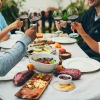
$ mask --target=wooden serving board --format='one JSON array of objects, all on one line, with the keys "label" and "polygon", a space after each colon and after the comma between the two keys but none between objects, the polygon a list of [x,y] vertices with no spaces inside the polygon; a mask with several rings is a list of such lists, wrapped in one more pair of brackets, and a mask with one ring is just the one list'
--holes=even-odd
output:
[{"label": "wooden serving board", "polygon": [[[42,88],[36,88],[36,87],[32,89],[28,88],[27,85],[28,81],[18,92],[14,95],[20,98],[31,100],[38,100],[48,85],[52,78],[52,74],[43,74],[45,75],[44,79],[46,79],[46,77],[49,77],[49,80],[46,81],[47,85],[46,83],[45,86]],[[29,81],[32,80],[36,79],[37,80],[41,79],[40,78],[36,78],[38,79],[35,78],[39,75],[39,73],[35,73]],[[41,80],[45,81],[43,79],[43,78]]]}]

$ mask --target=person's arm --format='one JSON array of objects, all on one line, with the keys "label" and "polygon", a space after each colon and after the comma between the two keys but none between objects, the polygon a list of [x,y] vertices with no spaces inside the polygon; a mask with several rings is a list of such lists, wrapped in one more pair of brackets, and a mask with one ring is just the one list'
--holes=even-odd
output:
[{"label": "person's arm", "polygon": [[10,31],[14,29],[19,29],[23,26],[23,22],[18,20],[14,22],[5,28],[1,31],[0,32],[0,39],[1,41],[3,37],[4,38],[9,32]]},{"label": "person's arm", "polygon": [[76,22],[72,24],[72,30],[77,30],[77,31],[81,36],[90,48],[97,53],[99,53],[99,49],[98,42],[91,38],[84,30],[81,23]]},{"label": "person's arm", "polygon": [[20,61],[25,54],[27,49],[27,45],[31,42],[31,39],[27,36],[25,35],[18,41],[17,42],[13,48],[7,52],[2,56],[0,56],[0,76],[2,76],[6,75],[9,71],[10,70]]},{"label": "person's arm", "polygon": [[100,54],[100,42],[98,42],[98,46],[99,52]]},{"label": "person's arm", "polygon": [[29,29],[25,31],[25,35],[23,35],[23,37],[18,41],[17,42],[14,47],[7,52],[2,56],[0,56],[0,76],[4,76],[5,75],[19,62],[25,54],[26,50],[27,50],[27,46],[30,42],[35,40],[36,38],[36,27],[30,27]]},{"label": "person's arm", "polygon": [[1,42],[8,40],[10,37],[9,33],[8,35],[7,33],[0,41]]},{"label": "person's arm", "polygon": [[83,32],[83,34],[81,35],[84,40],[91,49],[97,53],[99,53],[99,49],[98,42],[92,39],[87,33]]}]

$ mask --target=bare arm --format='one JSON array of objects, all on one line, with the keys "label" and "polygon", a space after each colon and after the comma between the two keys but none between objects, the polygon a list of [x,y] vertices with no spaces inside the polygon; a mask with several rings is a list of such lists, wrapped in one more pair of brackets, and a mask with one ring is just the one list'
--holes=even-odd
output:
[{"label": "bare arm", "polygon": [[87,44],[91,49],[97,53],[99,53],[99,47],[98,42],[91,38],[84,30],[81,24],[81,23],[76,22],[72,24],[72,30],[75,30],[76,28],[77,31],[82,37]]},{"label": "bare arm", "polygon": [[9,26],[6,27],[6,28],[1,31],[0,32],[0,41],[3,41],[1,40],[5,38],[5,35],[7,39],[8,35],[7,37],[8,34],[7,33],[11,30]]},{"label": "bare arm", "polygon": [[10,37],[9,33],[8,35],[7,33],[0,41],[0,42],[8,40]]},{"label": "bare arm", "polygon": [[99,49],[98,42],[97,42],[91,38],[88,34],[84,33],[81,35],[84,40],[91,49],[97,53],[99,53]]},{"label": "bare arm", "polygon": [[[0,31],[0,40],[2,40],[5,37],[6,40],[8,36],[6,36],[8,34],[9,31],[13,30],[13,29],[20,29],[23,26],[23,22],[18,20],[14,22],[5,28],[2,31]],[[6,37],[5,36],[6,36]]]}]

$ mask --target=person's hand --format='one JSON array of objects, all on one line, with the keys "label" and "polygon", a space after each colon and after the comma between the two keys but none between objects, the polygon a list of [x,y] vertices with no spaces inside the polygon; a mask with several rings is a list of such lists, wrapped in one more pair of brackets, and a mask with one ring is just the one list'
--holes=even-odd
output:
[{"label": "person's hand", "polygon": [[58,22],[56,20],[56,27],[59,31],[62,27],[65,28],[66,28],[67,22],[65,21],[60,20],[62,21]]},{"label": "person's hand", "polygon": [[9,25],[10,30],[16,29],[20,29],[23,25],[23,21],[17,20],[16,21]]},{"label": "person's hand", "polygon": [[85,31],[84,30],[81,23],[75,22],[71,24],[71,27],[72,31],[77,30],[77,31],[80,35],[84,34]]},{"label": "person's hand", "polygon": [[25,34],[30,37],[32,41],[36,39],[36,28],[35,27],[31,27],[25,31]]}]

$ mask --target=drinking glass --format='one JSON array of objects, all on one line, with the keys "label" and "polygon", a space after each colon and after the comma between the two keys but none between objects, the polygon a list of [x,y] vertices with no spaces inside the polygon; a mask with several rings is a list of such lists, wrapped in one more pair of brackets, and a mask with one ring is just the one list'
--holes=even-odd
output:
[{"label": "drinking glass", "polygon": [[[75,19],[78,19],[78,13],[79,15],[77,8],[73,7],[70,7],[67,12],[68,17],[67,17],[70,22],[71,20],[71,23],[77,20]],[[79,34],[74,32],[73,30],[73,33],[70,33],[69,36],[75,38],[79,36]]]},{"label": "drinking glass", "polygon": [[53,13],[53,16],[54,20],[59,22],[62,18],[62,10],[58,9],[59,10],[55,10]]},{"label": "drinking glass", "polygon": [[25,20],[28,19],[28,9],[23,8],[19,10],[19,18],[17,18],[21,21],[23,21],[23,27],[17,31],[14,32],[18,34],[19,34],[24,32],[24,28]]},{"label": "drinking glass", "polygon": [[41,13],[40,9],[36,8],[31,8],[28,13],[28,17],[30,22],[30,26],[37,25],[38,20],[41,18]]},{"label": "drinking glass", "polygon": [[[59,24],[61,19],[62,19],[63,13],[62,15],[62,10],[60,9],[58,9],[53,12],[53,16],[54,20],[58,22]],[[63,32],[59,30],[53,33],[55,33],[56,34],[61,33]]]}]

